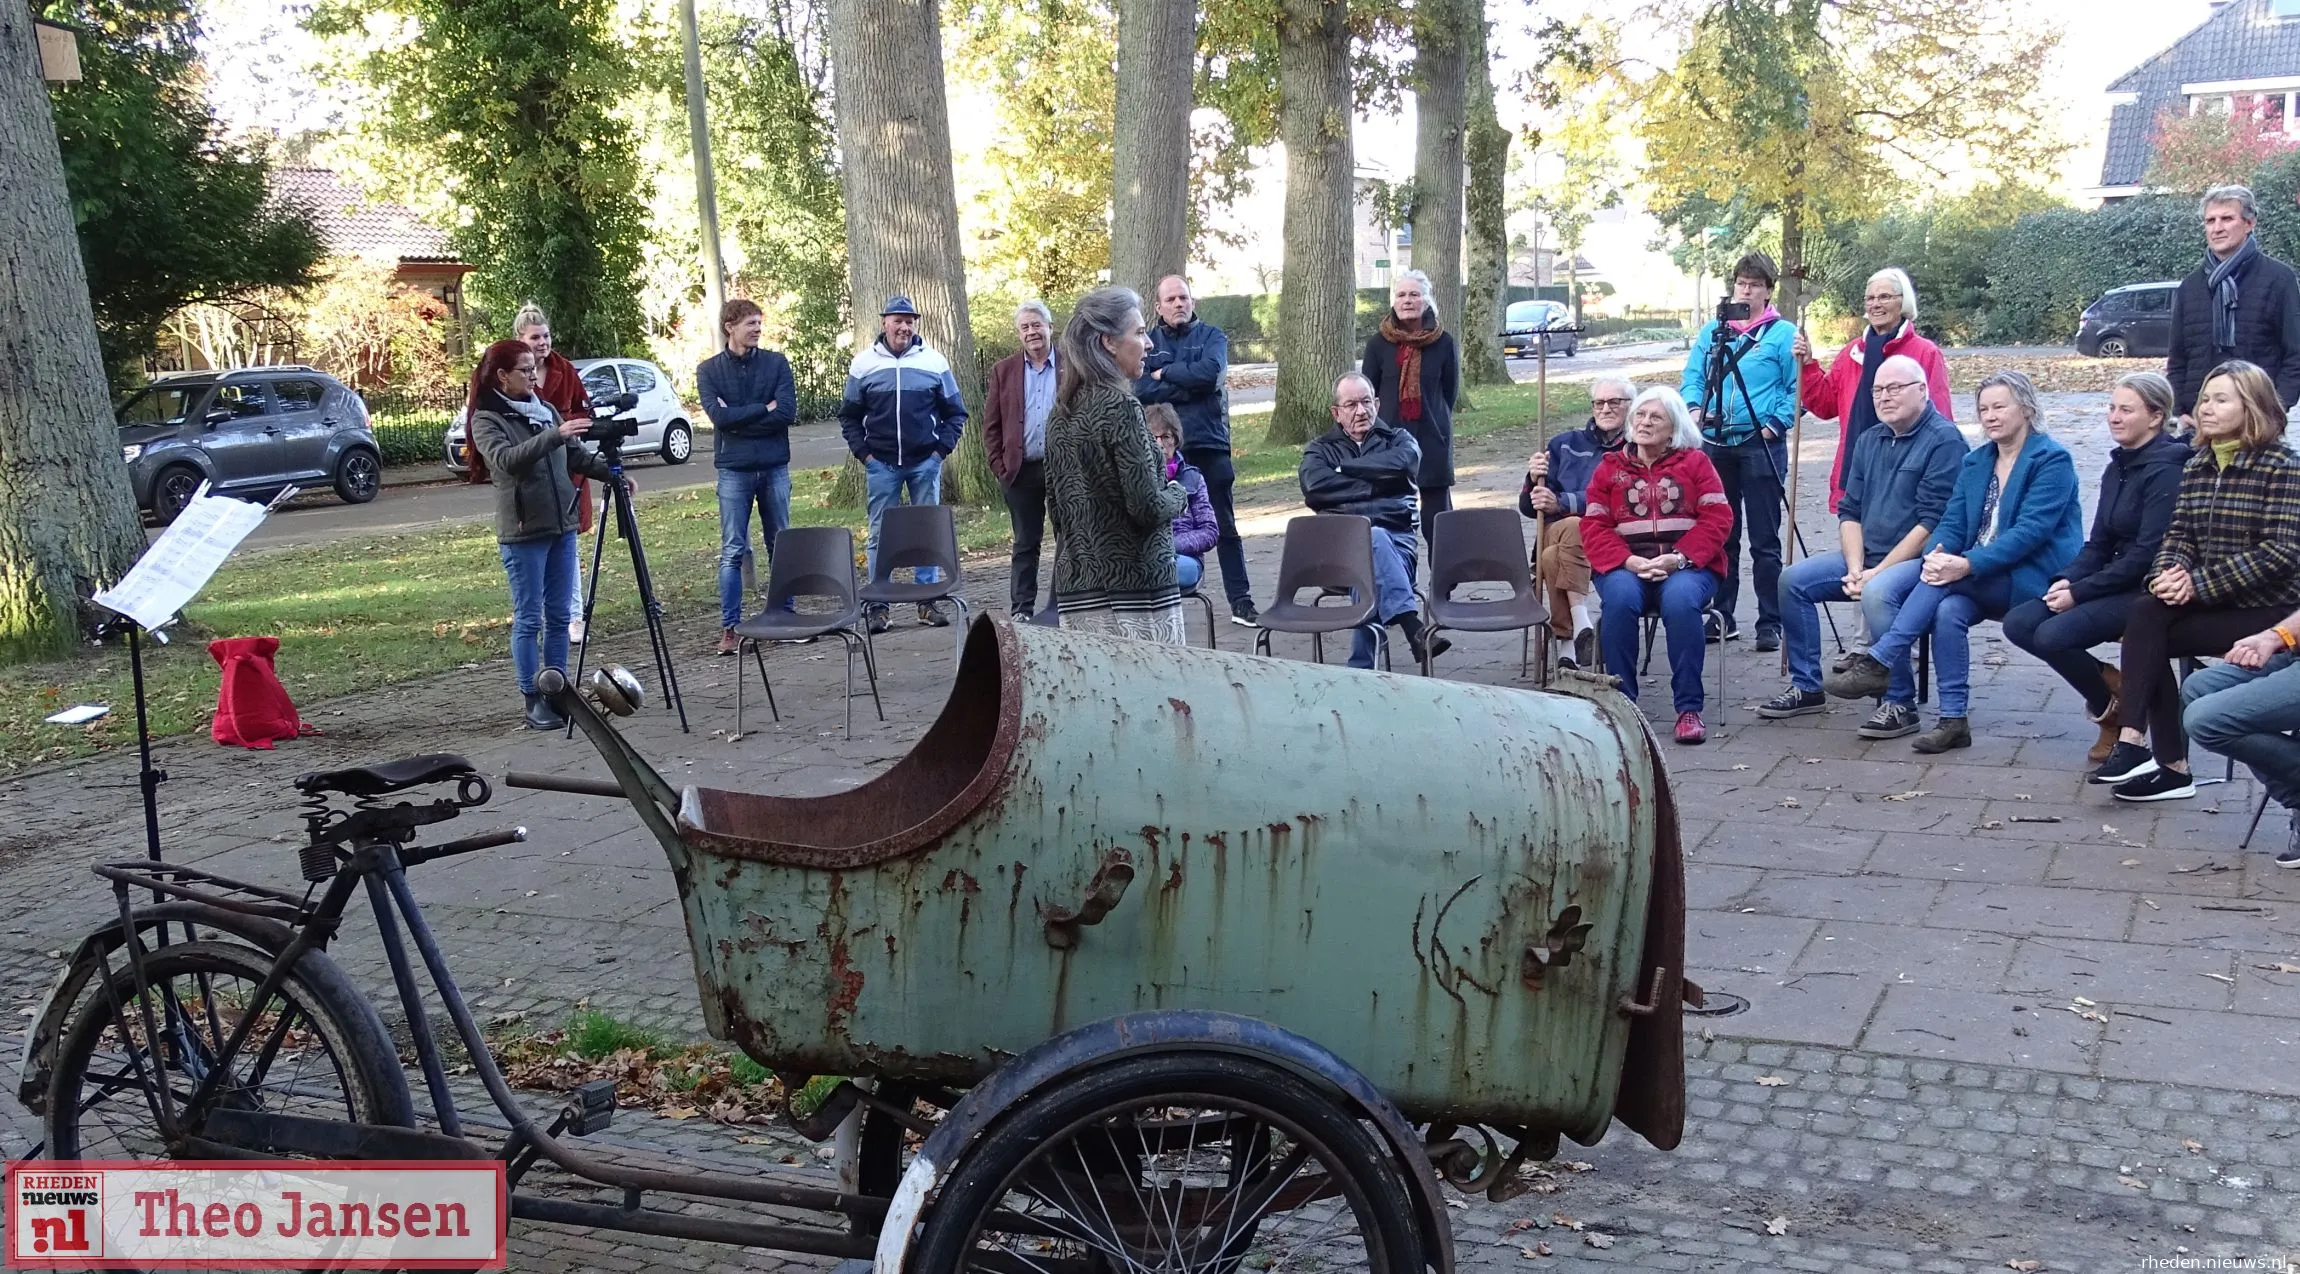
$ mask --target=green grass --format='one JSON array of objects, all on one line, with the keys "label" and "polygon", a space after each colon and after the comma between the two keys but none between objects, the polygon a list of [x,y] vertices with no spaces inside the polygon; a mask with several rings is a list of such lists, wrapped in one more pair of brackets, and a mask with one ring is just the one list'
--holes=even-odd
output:
[{"label": "green grass", "polygon": [[[225,566],[172,632],[173,645],[147,650],[148,697],[156,736],[206,729],[215,703],[220,676],[204,645],[212,637],[271,635],[282,639],[276,668],[290,695],[305,709],[321,700],[508,656],[510,599],[490,522],[462,527],[355,538],[328,546],[242,553]],[[116,643],[60,662],[0,667],[0,770],[132,745],[136,734],[127,650]],[[717,614],[717,510],[710,487],[648,494],[643,475],[638,510],[657,593],[673,623],[712,626]],[[602,636],[636,630],[643,621],[623,545],[613,541],[593,623]],[[802,525],[847,525],[856,532],[858,555],[866,518],[862,509],[826,504],[834,469],[793,474],[793,522]],[[961,551],[982,552],[1007,541],[1006,513],[1000,508],[959,510]],[[112,715],[81,728],[45,725],[42,717],[76,703],[109,703]],[[582,548],[587,568],[594,541],[586,536]]]},{"label": "green grass", "polygon": [[[277,670],[290,695],[305,708],[325,699],[508,657],[509,597],[490,523],[352,539],[328,546],[243,553],[227,564],[173,632],[174,644],[147,652],[148,695],[156,736],[206,729],[220,678],[204,643],[216,637],[268,635],[282,639]],[[0,770],[133,745],[135,729],[127,653],[116,644],[60,662],[0,667]],[[708,626],[717,615],[716,500],[709,487],[649,494],[642,487],[638,508],[657,592],[672,622]],[[1266,442],[1267,410],[1240,410],[1233,425],[1241,499],[1281,497],[1294,480],[1300,449]],[[1531,427],[1536,408],[1533,386],[1475,388],[1454,421],[1457,440]],[[793,473],[793,520],[800,525],[847,525],[863,537],[864,511],[827,503],[836,470],[818,469]],[[613,542],[594,624],[602,636],[638,629],[642,619],[622,545]],[[1010,535],[1003,507],[959,509],[961,552],[972,554],[1002,548]],[[1587,391],[1581,386],[1551,386],[1548,415],[1552,427],[1571,427],[1587,414]],[[76,703],[109,703],[112,715],[82,728],[45,725],[42,717]],[[584,539],[586,564],[594,541]]]},{"label": "green grass", "polygon": [[566,1044],[578,1055],[586,1059],[597,1060],[627,1049],[640,1051],[651,1055],[664,1047],[664,1041],[658,1033],[620,1020],[594,1010],[583,1010],[572,1015],[566,1028]]}]

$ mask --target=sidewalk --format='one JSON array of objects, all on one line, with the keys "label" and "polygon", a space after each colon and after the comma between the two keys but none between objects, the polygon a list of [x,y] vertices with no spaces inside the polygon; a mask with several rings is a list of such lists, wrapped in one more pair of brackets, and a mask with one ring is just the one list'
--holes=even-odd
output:
[{"label": "sidewalk", "polygon": [[[1453,1212],[1465,1268],[2000,1271],[2010,1259],[2042,1259],[2044,1269],[2139,1269],[2142,1257],[2300,1251],[2300,978],[2275,966],[2300,963],[2300,873],[2276,871],[2260,847],[2234,852],[2259,791],[2244,772],[2190,801],[2119,807],[2080,779],[2092,728],[2065,687],[1988,627],[1976,635],[1973,749],[1931,759],[1854,737],[1855,707],[1787,723],[1758,722],[1748,709],[1781,684],[1774,657],[1723,644],[1729,702],[1712,705],[1709,745],[1668,749],[1688,849],[1688,972],[1707,989],[1748,999],[1744,1014],[1688,1021],[1693,1076],[1687,1146],[1663,1156],[1624,1133],[1560,1155],[1596,1171],[1560,1171],[1559,1193]],[[662,852],[618,802],[505,790],[452,834],[524,823],[527,842],[423,869],[414,882],[477,1012],[551,1024],[579,1003],[684,1036],[702,1033],[683,924]],[[512,768],[603,774],[589,746],[518,731],[508,668],[491,665],[310,709],[325,734],[266,754],[227,753],[200,739],[163,745],[162,815],[170,860],[257,880],[292,880],[299,829],[287,783],[303,771],[431,750],[461,751],[492,776]],[[878,641],[887,724],[858,704],[852,740],[842,735],[838,652],[796,647],[769,656],[784,720],[773,724],[750,686],[751,734],[732,740],[735,679],[751,665],[708,655],[716,621],[688,615],[673,632],[692,734],[656,701],[623,729],[671,780],[806,796],[853,787],[906,752],[940,708],[950,675],[951,634],[903,624]],[[22,775],[0,788],[0,889],[21,902],[0,925],[0,971],[22,1006],[36,1000],[71,941],[111,908],[86,865],[141,852],[131,756]],[[517,1269],[819,1268],[823,1263],[521,1224]],[[615,1135],[658,1154],[752,1157],[785,1152],[736,1142],[734,1131],[622,1115]],[[1512,504],[1531,437],[1507,436],[1465,450],[1457,504]],[[2107,447],[2097,395],[2050,395],[2049,427],[2075,450],[2089,499]],[[1517,635],[1457,635],[1441,675],[1517,685]],[[1240,511],[1258,596],[1268,597],[1283,521],[1297,512],[1289,491]],[[1809,541],[1821,534],[1831,437],[1802,444],[1801,521]],[[385,986],[363,921],[335,950],[363,986]],[[590,652],[638,669],[657,693],[643,634],[622,634]],[[968,564],[976,608],[1004,609],[1004,562]],[[0,1132],[11,1155],[37,1135],[11,1102]],[[1554,1210],[1618,1238],[1604,1250],[1547,1220]],[[1668,707],[1659,667],[1644,690],[1649,712]],[[1222,623],[1224,649],[1245,649],[1249,633]],[[1281,656],[1307,659],[1307,642],[1279,641]]]}]

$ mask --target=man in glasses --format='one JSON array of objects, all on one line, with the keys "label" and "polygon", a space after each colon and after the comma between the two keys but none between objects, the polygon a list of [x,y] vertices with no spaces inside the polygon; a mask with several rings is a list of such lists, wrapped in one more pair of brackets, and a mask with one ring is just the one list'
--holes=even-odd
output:
[{"label": "man in glasses", "polygon": [[[1871,633],[1884,633],[1918,578],[1922,550],[1945,511],[1967,448],[1961,433],[1929,402],[1926,370],[1913,358],[1895,354],[1880,363],[1871,388],[1877,420],[1857,439],[1838,510],[1841,550],[1812,556],[1784,570],[1779,592],[1791,687],[1757,708],[1761,718],[1782,719],[1826,711],[1824,689],[1843,698],[1879,693],[1877,687],[1855,687],[1833,672],[1825,684],[1820,663],[1819,601],[1859,601]],[[1889,739],[1917,732],[1914,679],[1906,655],[1893,663],[1879,708],[1856,731],[1864,739]]]},{"label": "man in glasses", "polygon": [[1520,498],[1520,512],[1528,518],[1545,517],[1534,564],[1537,579],[1545,586],[1557,667],[1594,668],[1596,657],[1596,631],[1586,605],[1592,590],[1591,570],[1580,540],[1580,519],[1586,507],[1586,487],[1604,455],[1625,445],[1628,410],[1637,390],[1625,380],[1604,376],[1591,384],[1591,417],[1583,427],[1551,437],[1544,451],[1530,456]]}]

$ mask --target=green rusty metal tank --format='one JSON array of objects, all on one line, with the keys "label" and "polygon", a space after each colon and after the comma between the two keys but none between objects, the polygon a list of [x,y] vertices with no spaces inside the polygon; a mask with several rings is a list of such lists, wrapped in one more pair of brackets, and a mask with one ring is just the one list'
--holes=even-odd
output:
[{"label": "green rusty metal tank", "polygon": [[887,772],[851,791],[810,799],[688,787],[678,799],[675,828],[650,817],[675,862],[709,1029],[774,1070],[965,1086],[1056,1031],[1112,1015],[1160,1008],[1221,1010],[1265,1020],[1322,1044],[1359,1069],[1414,1122],[1473,1123],[1597,1139],[1615,1114],[1663,1149],[1676,1144],[1682,1116],[1682,873],[1665,773],[1642,717],[1610,689],[1534,692],[1098,638],[984,619],[970,632],[947,706],[915,748]]}]

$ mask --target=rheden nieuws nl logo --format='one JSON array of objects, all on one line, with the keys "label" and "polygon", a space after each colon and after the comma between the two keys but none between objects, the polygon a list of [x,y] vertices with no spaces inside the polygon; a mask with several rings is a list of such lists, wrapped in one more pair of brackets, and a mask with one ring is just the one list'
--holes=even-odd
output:
[{"label": "rheden nieuws nl logo", "polygon": [[480,1163],[245,1161],[228,1163],[16,1162],[6,1169],[7,1263],[10,1267],[139,1268],[502,1268],[505,1262],[506,1180],[502,1163]]}]

